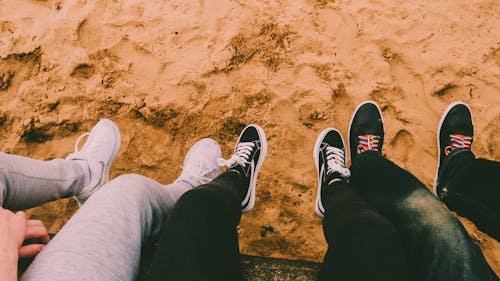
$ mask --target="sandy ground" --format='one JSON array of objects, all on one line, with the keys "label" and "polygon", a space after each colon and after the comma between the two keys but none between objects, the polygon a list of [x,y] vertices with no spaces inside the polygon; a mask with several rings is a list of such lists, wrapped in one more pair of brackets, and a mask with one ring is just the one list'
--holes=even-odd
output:
[{"label": "sandy ground", "polygon": [[[313,203],[317,185],[311,149],[317,135],[324,127],[335,126],[345,134],[353,110],[362,100],[373,99],[381,105],[386,123],[385,155],[416,175],[426,186],[431,187],[437,163],[435,134],[438,120],[449,102],[459,100],[468,102],[474,112],[476,135],[473,152],[480,156],[500,160],[500,78],[500,2],[495,0],[411,1],[356,1],[334,0],[266,1],[185,1],[1,0],[0,5],[0,150],[41,159],[65,157],[79,134],[91,128],[100,117],[112,118],[121,128],[123,143],[111,176],[133,172],[143,174],[164,183],[169,183],[179,175],[184,154],[197,139],[210,136],[219,141],[225,156],[229,157],[239,131],[247,123],[257,123],[263,126],[268,136],[269,153],[259,178],[255,210],[244,216],[241,223],[240,243],[242,251],[247,254],[320,261],[326,248],[319,219],[313,213]],[[44,219],[53,231],[57,231],[77,208],[74,202],[68,199],[45,205],[29,212],[32,216]],[[495,271],[500,274],[500,243],[477,230],[471,223],[464,220],[468,230],[480,244]]]}]

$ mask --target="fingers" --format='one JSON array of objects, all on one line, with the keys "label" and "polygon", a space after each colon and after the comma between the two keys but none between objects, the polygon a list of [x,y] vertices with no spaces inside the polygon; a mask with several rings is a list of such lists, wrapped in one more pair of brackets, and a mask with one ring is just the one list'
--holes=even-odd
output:
[{"label": "fingers", "polygon": [[26,215],[25,216],[25,212],[21,211],[19,211],[15,213],[16,215],[17,216],[18,216],[23,219],[25,219]]},{"label": "fingers", "polygon": [[[27,220],[25,213],[21,211],[14,213],[0,207],[0,226],[2,226],[2,238],[6,239],[4,243],[16,245],[17,243],[18,254],[22,257],[32,256],[37,254],[50,240],[47,229],[40,220]],[[34,244],[22,246],[24,240],[39,239],[37,243],[44,243],[42,244]]]},{"label": "fingers", "polygon": [[28,220],[27,223],[27,227],[30,226],[44,226],[43,222],[39,220]]},{"label": "fingers", "polygon": [[25,213],[21,211],[14,213],[10,211],[7,210],[8,212],[7,216],[9,232],[12,237],[15,238],[16,242],[19,248],[21,246],[24,240],[24,236],[26,229],[26,217]]},{"label": "fingers", "polygon": [[42,221],[36,220],[28,220],[26,223],[26,231],[25,235],[24,240],[31,239],[41,239],[42,242],[46,244],[50,241],[50,238],[48,232]]},{"label": "fingers", "polygon": [[45,246],[44,244],[33,244],[29,245],[23,246],[18,249],[18,254],[19,258],[33,257],[34,256],[38,254]]},{"label": "fingers", "polygon": [[26,220],[24,212],[20,212],[14,213],[8,210],[1,208],[0,211],[0,248],[4,250],[4,251],[8,251],[12,254],[17,255],[18,249],[23,243],[26,229]]}]

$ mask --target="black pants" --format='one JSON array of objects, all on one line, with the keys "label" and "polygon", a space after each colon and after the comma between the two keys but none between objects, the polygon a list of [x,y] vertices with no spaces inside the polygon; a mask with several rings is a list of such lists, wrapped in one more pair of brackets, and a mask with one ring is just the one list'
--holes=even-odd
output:
[{"label": "black pants", "polygon": [[[352,186],[339,186],[331,190],[326,203],[326,213],[324,221],[324,231],[329,247],[321,272],[320,280],[409,280],[453,280],[498,280],[486,262],[480,250],[472,241],[458,220],[414,177],[391,162],[371,152],[366,152],[356,158],[351,168],[352,176]],[[163,229],[151,274],[153,280],[212,281],[219,280],[237,281],[242,280],[242,276],[236,227],[241,217],[240,204],[234,190],[242,182],[237,174],[224,173],[209,184],[201,186],[184,194],[176,204]]]},{"label": "black pants", "polygon": [[237,173],[225,172],[208,184],[200,186],[185,193],[176,204],[163,229],[152,268],[151,280],[184,281],[242,281],[242,275],[237,230],[241,215],[240,202],[235,192],[236,186],[242,184],[240,177]]},{"label": "black pants", "polygon": [[445,196],[444,201],[449,208],[455,211],[459,214],[470,219],[481,230],[487,233],[498,241],[500,240],[500,163],[484,159],[476,159],[470,150],[456,155],[451,161],[450,165],[452,166],[450,180],[446,185],[448,189],[447,196]]},{"label": "black pants", "polygon": [[325,206],[326,211],[323,223],[324,234],[329,246],[320,273],[319,281],[358,281],[366,280],[381,281],[409,281],[406,263],[403,252],[402,245],[397,232],[392,224],[369,205],[351,184],[340,183],[327,190]]},{"label": "black pants", "polygon": [[329,247],[323,266],[320,280],[408,280],[430,281],[475,280],[499,280],[484,258],[480,249],[473,242],[461,224],[425,186],[413,176],[390,161],[377,155],[373,152],[365,152],[354,159],[351,169],[351,186],[342,186],[328,195],[324,224],[325,234]]}]

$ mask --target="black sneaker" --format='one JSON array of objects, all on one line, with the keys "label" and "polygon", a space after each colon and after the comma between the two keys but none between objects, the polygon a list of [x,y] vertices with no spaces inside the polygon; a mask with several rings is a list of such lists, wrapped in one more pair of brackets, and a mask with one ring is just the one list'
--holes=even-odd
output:
[{"label": "black sneaker", "polygon": [[321,132],[316,141],[314,148],[313,155],[318,175],[318,187],[315,205],[315,210],[319,217],[324,217],[325,212],[324,203],[324,195],[326,188],[331,188],[330,185],[336,182],[345,181],[350,177],[350,173],[349,169],[345,167],[345,147],[343,138],[339,131],[333,128],[327,128]]},{"label": "black sneaker", "polygon": [[375,102],[371,101],[367,101],[362,103],[361,103],[355,111],[351,120],[349,128],[349,144],[351,161],[358,155],[365,151],[371,150],[376,151],[381,156],[384,139],[384,125],[381,110]]},{"label": "black sneaker", "polygon": [[447,161],[455,155],[464,151],[470,151],[473,140],[473,124],[472,115],[469,107],[464,102],[454,102],[447,107],[440,120],[437,131],[438,155],[439,160],[434,183],[434,191],[435,195],[442,199],[447,194],[447,189],[443,185],[447,180],[446,169],[445,169]]},{"label": "black sneaker", "polygon": [[255,202],[256,182],[259,171],[264,161],[267,151],[267,143],[264,131],[259,125],[251,124],[244,128],[237,142],[234,153],[228,161],[219,157],[218,161],[219,165],[228,167],[228,171],[238,172],[242,177],[244,182],[243,189],[238,191],[238,193],[241,197],[241,203],[242,213],[250,211],[253,207]]}]

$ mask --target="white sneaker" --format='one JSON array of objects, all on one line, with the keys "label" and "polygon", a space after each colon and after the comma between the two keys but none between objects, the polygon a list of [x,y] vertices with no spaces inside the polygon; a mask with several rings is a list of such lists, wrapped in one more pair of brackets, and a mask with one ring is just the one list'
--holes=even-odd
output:
[{"label": "white sneaker", "polygon": [[183,171],[179,177],[175,182],[183,182],[188,184],[193,188],[197,186],[211,182],[214,179],[220,174],[220,167],[217,163],[217,159],[222,156],[220,147],[216,141],[210,138],[204,138],[195,143],[189,150],[185,157],[185,159],[182,167]]},{"label": "white sneaker", "polygon": [[[81,206],[98,188],[109,181],[109,174],[111,166],[118,153],[121,141],[119,129],[115,123],[108,119],[101,119],[93,128],[90,133],[85,133],[80,136],[75,144],[75,152],[68,155],[66,159],[71,160],[85,160],[88,162],[90,173],[90,183],[82,189],[82,190],[79,194],[75,195],[75,198]],[[81,150],[78,149],[79,142],[86,136],[88,136],[87,140]]]}]

